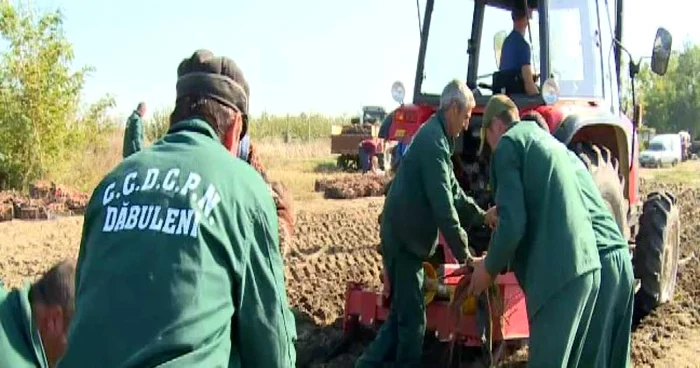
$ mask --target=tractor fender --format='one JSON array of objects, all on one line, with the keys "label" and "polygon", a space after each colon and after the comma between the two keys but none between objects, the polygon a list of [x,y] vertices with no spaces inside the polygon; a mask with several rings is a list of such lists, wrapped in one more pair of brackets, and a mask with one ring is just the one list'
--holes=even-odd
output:
[{"label": "tractor fender", "polygon": [[626,199],[632,203],[636,202],[636,187],[634,183],[630,189],[630,184],[631,136],[631,122],[627,119],[623,119],[610,113],[597,111],[597,112],[576,113],[566,116],[553,133],[554,137],[571,148],[578,142],[586,142],[606,147],[619,162],[619,174],[624,180],[625,186],[624,191]]}]

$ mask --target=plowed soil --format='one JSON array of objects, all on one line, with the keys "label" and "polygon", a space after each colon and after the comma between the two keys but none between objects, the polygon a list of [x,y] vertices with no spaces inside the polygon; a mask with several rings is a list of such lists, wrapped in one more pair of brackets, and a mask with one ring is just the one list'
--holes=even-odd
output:
[{"label": "plowed soil", "polygon": [[636,367],[700,367],[700,306],[700,262],[698,258],[700,254],[700,189],[681,185],[660,185],[642,182],[644,191],[663,189],[675,194],[681,207],[681,259],[684,263],[679,267],[675,298],[671,303],[661,306],[640,322],[639,328],[633,333],[632,344],[632,358]]},{"label": "plowed soil", "polygon": [[324,193],[324,198],[331,199],[354,199],[364,197],[375,197],[382,196],[385,192],[387,185],[390,181],[390,176],[369,174],[356,174],[327,179],[320,179],[315,182],[315,191]]},{"label": "plowed soil", "polygon": [[[321,363],[321,357],[330,352],[342,336],[340,321],[343,311],[344,294],[347,280],[364,281],[368,286],[380,288],[381,257],[375,250],[378,240],[377,217],[381,209],[382,198],[363,198],[350,201],[319,201],[298,205],[296,233],[286,257],[286,277],[289,299],[297,315],[298,336],[297,349],[299,366],[307,366],[350,367],[367,342],[367,338],[351,345],[345,352],[327,363]],[[700,240],[700,189],[680,186],[663,186],[676,194],[681,205],[682,235],[682,258],[686,262],[680,267],[675,299],[669,304],[661,307],[642,321],[640,326],[633,334],[633,364],[639,367],[700,367],[700,284],[697,280],[700,276]],[[19,286],[24,279],[33,279],[61,258],[77,256],[82,223],[82,217],[69,217],[45,221],[11,221],[0,223],[0,277],[8,286]],[[644,184],[644,190],[656,189],[660,186]]]}]

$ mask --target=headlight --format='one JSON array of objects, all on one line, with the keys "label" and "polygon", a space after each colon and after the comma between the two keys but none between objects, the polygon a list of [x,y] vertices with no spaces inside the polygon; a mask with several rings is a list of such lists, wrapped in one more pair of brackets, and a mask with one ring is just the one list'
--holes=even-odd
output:
[{"label": "headlight", "polygon": [[555,103],[558,99],[559,95],[559,87],[554,79],[550,78],[545,81],[542,88],[542,96],[546,104],[550,105]]},{"label": "headlight", "polygon": [[392,97],[397,103],[402,104],[405,96],[405,90],[404,85],[399,81],[395,81],[397,82],[394,82],[391,88]]}]

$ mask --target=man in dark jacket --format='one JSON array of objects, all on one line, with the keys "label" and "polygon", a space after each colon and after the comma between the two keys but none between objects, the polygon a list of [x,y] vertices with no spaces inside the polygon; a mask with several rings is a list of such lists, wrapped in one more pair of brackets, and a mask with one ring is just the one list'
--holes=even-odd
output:
[{"label": "man in dark jacket", "polygon": [[171,367],[294,367],[296,359],[294,318],[287,302],[282,258],[280,253],[277,210],[268,185],[252,165],[238,158],[240,139],[246,135],[249,88],[242,72],[232,60],[200,50],[180,63],[177,72],[177,98],[168,133],[161,139],[130,159],[124,160],[99,183],[87,206],[76,275],[76,312],[69,331],[68,348],[58,367],[166,366]]},{"label": "man in dark jacket", "polygon": [[7,291],[0,281],[0,367],[25,368],[45,368],[54,367],[66,349],[67,331],[74,309],[74,300],[75,266],[73,261],[61,261],[50,269],[33,284],[26,282],[22,288]]},{"label": "man in dark jacket", "polygon": [[146,106],[144,102],[140,102],[135,110],[127,120],[124,134],[123,147],[123,159],[143,149],[143,137],[144,133],[142,120],[146,112]]}]

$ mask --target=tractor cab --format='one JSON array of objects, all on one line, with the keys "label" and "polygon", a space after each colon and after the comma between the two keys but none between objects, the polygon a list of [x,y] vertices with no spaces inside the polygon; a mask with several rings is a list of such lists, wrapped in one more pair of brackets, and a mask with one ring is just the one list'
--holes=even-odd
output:
[{"label": "tractor cab", "polygon": [[[622,0],[439,0],[426,0],[422,21],[420,46],[411,104],[403,104],[404,88],[400,82],[393,84],[392,95],[401,105],[395,112],[388,138],[407,145],[417,130],[439,108],[439,97],[444,87],[451,79],[466,76],[466,84],[473,92],[476,102],[469,128],[457,139],[455,161],[462,163],[456,176],[466,178],[465,190],[478,198],[487,183],[485,164],[477,154],[480,140],[481,114],[490,96],[497,93],[505,93],[517,104],[522,115],[534,109],[544,117],[551,133],[568,146],[593,141],[609,150],[619,165],[628,168],[619,172],[624,184],[625,199],[633,203],[638,203],[637,155],[639,143],[635,141],[635,126],[620,108],[620,52],[624,50],[621,42],[622,28]],[[651,67],[658,74],[665,72],[670,46],[670,34],[663,29],[658,30]],[[519,11],[527,14],[525,27],[515,25],[514,14]],[[535,93],[527,93],[525,77],[533,78]],[[634,74],[640,65],[631,62],[630,75]],[[529,63],[528,73],[524,74],[520,64]]]},{"label": "tractor cab", "polygon": [[362,109],[363,114],[362,117],[362,123],[377,124],[383,121],[387,114],[384,108],[380,106],[364,106]]},{"label": "tractor cab", "polygon": [[[427,0],[422,27],[419,54],[413,93],[413,104],[401,106],[404,113],[399,115],[393,131],[397,140],[409,139],[422,122],[421,118],[429,116],[439,106],[439,94],[450,79],[466,77],[466,83],[475,95],[477,104],[475,115],[479,115],[489,97],[495,93],[506,93],[524,112],[544,105],[593,106],[598,107],[611,114],[619,112],[619,92],[616,67],[615,28],[615,1],[577,0],[564,1],[546,0]],[[532,94],[526,93],[522,70],[511,68],[513,56],[527,60],[538,92]],[[527,3],[528,16],[526,28],[522,34],[514,28],[513,12],[517,9],[524,9]],[[546,116],[552,130],[560,123],[554,117]],[[507,49],[502,66],[501,59],[504,43]],[[471,126],[480,125],[476,116]]]}]

